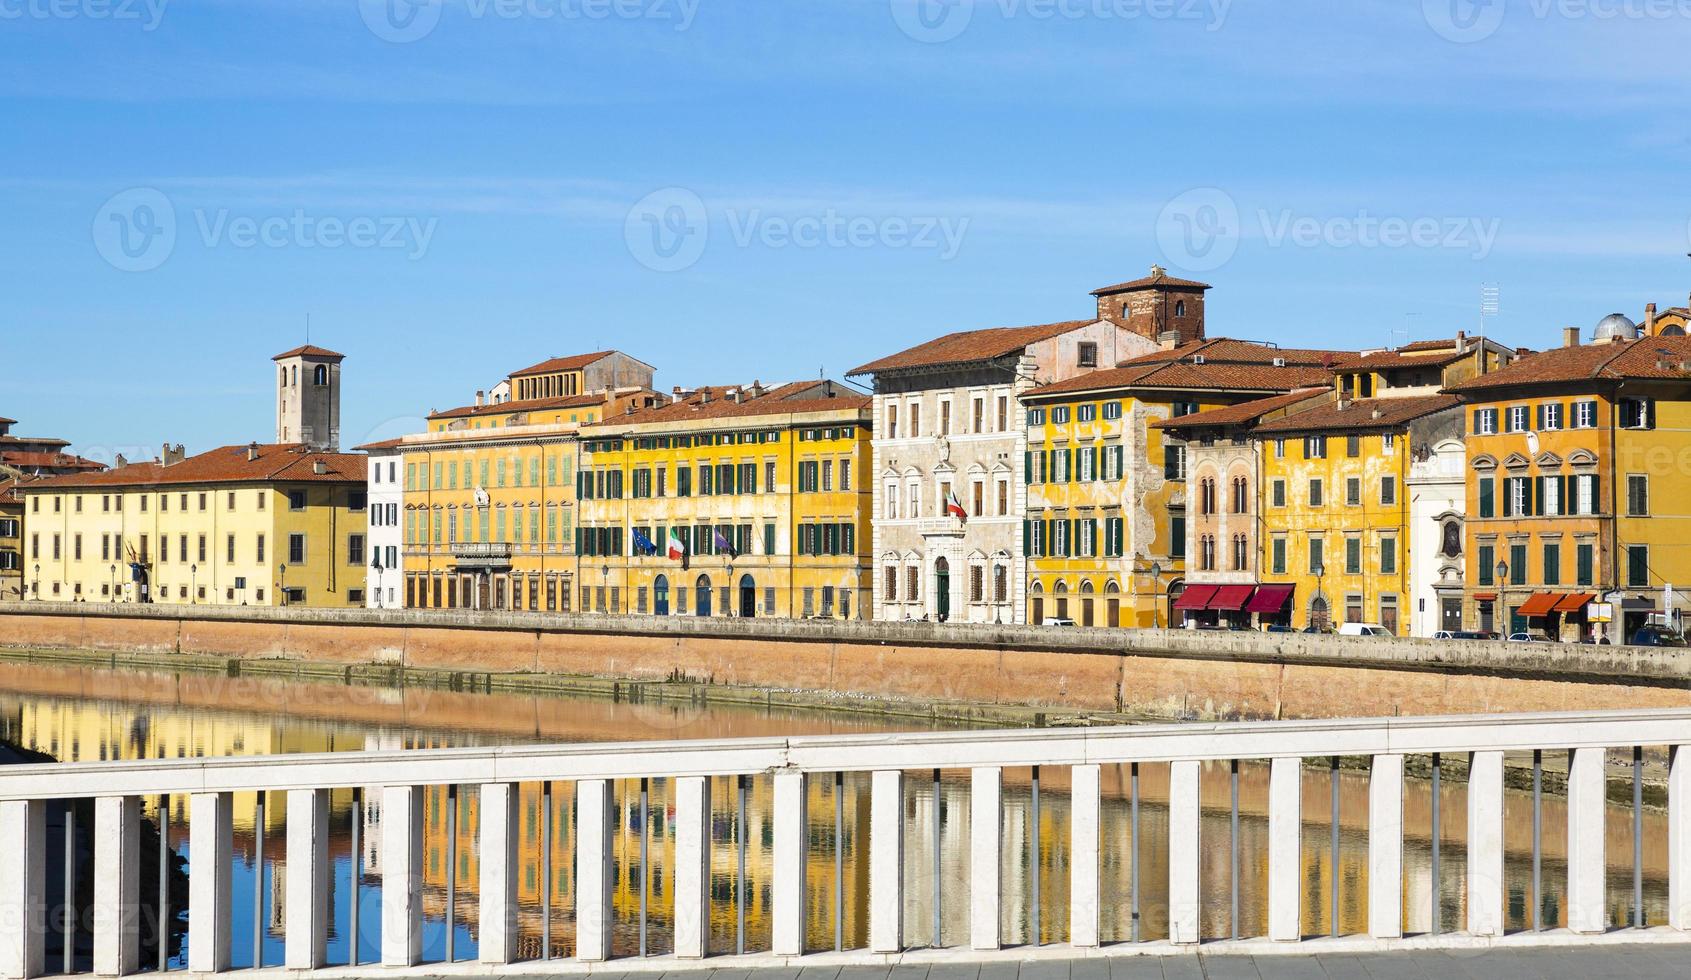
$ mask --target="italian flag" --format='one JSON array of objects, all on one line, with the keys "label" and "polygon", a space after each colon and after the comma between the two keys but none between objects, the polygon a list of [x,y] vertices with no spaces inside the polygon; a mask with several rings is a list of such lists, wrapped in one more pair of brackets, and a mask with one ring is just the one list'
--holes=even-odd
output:
[{"label": "italian flag", "polygon": [[962,523],[967,523],[967,513],[956,494],[954,490],[949,492],[945,504],[945,510],[948,515],[957,517]]},{"label": "italian flag", "polygon": [[685,546],[678,536],[672,531],[668,539],[667,552],[667,557],[672,560],[682,560],[686,555],[687,551]]}]

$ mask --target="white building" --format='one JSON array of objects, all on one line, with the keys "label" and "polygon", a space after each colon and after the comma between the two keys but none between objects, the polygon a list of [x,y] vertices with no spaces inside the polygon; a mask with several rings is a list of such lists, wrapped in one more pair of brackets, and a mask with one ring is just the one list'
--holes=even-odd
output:
[{"label": "white building", "polygon": [[1409,499],[1409,556],[1411,595],[1410,623],[1413,636],[1427,638],[1440,631],[1463,630],[1463,557],[1465,500],[1465,444],[1458,438],[1445,438],[1426,448],[1417,447],[1406,483]]},{"label": "white building", "polygon": [[368,552],[366,603],[368,608],[403,608],[404,563],[403,532],[403,484],[399,450],[402,440],[396,439],[357,447],[368,454],[367,481],[368,503]]}]

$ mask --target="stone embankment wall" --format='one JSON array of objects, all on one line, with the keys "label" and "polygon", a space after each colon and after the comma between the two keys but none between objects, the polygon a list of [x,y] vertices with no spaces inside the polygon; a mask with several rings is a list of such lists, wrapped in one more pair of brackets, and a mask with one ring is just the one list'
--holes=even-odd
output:
[{"label": "stone embankment wall", "polygon": [[583,676],[657,682],[672,680],[876,698],[964,702],[1087,711],[1131,711],[1167,717],[1238,718],[1373,716],[1691,706],[1691,651],[1470,641],[1445,642],[1283,634],[1101,630],[893,623],[547,615],[519,613],[0,603],[0,648],[109,651],[114,662],[164,655],[240,660],[292,660],[335,665],[389,665],[432,671]]}]

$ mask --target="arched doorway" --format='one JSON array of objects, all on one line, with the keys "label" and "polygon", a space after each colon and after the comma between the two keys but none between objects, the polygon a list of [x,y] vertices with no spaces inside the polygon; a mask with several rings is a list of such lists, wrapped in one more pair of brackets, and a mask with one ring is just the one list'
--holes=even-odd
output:
[{"label": "arched doorway", "polygon": [[1056,597],[1055,602],[1055,616],[1059,619],[1069,619],[1069,611],[1068,588],[1066,582],[1060,581],[1055,584],[1053,591]]},{"label": "arched doorway", "polygon": [[1043,625],[1044,619],[1044,605],[1043,588],[1041,582],[1035,581],[1031,587],[1030,612],[1029,624],[1034,625]]},{"label": "arched doorway", "polygon": [[746,618],[753,618],[756,614],[756,585],[752,576],[744,575],[741,579],[739,585],[739,616]]},{"label": "arched doorway", "polygon": [[1320,631],[1324,632],[1330,629],[1330,615],[1328,603],[1323,596],[1316,596],[1311,602],[1309,614],[1309,625]]},{"label": "arched doorway", "polygon": [[659,574],[654,581],[654,615],[665,616],[669,615],[670,609],[669,583],[666,575]]},{"label": "arched doorway", "polygon": [[1119,585],[1112,581],[1106,584],[1106,625],[1112,628],[1121,627],[1120,610]]},{"label": "arched doorway", "polygon": [[946,558],[940,556],[935,563],[935,579],[937,620],[942,623],[948,621],[950,610],[950,584],[949,565]]},{"label": "arched doorway", "polygon": [[1087,581],[1082,583],[1080,590],[1082,596],[1081,601],[1081,627],[1091,627],[1095,625],[1094,616],[1094,588],[1091,582]]},{"label": "arched doorway", "polygon": [[712,614],[712,605],[713,591],[709,575],[700,575],[695,583],[696,599],[696,615],[709,618]]}]

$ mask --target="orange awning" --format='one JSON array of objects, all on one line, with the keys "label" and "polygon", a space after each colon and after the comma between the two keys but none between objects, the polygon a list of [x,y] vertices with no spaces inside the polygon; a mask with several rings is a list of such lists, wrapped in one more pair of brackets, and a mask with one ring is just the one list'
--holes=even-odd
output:
[{"label": "orange awning", "polygon": [[1542,617],[1553,611],[1562,597],[1555,593],[1539,592],[1534,594],[1516,610],[1516,614],[1527,617]]},{"label": "orange awning", "polygon": [[1176,610],[1193,611],[1199,611],[1204,610],[1219,588],[1216,585],[1189,585],[1172,607]]},{"label": "orange awning", "polygon": [[1596,600],[1596,595],[1589,593],[1580,593],[1562,597],[1555,607],[1554,612],[1566,613],[1582,612],[1586,605]]}]

